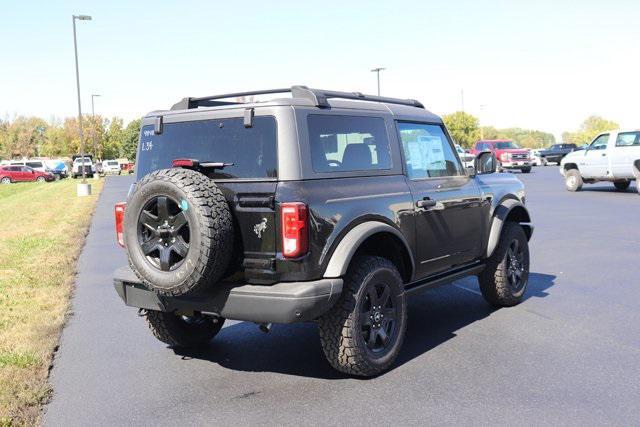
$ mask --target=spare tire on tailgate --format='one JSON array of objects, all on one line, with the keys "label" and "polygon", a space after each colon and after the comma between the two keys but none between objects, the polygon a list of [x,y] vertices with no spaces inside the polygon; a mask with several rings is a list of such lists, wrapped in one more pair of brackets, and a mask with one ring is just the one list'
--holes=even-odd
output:
[{"label": "spare tire on tailgate", "polygon": [[213,285],[221,279],[227,268],[233,248],[233,223],[228,204],[223,194],[213,181],[201,173],[187,169],[175,168],[155,171],[145,176],[137,185],[127,204],[124,223],[124,237],[132,269],[147,287],[162,295],[177,296],[197,292]]}]

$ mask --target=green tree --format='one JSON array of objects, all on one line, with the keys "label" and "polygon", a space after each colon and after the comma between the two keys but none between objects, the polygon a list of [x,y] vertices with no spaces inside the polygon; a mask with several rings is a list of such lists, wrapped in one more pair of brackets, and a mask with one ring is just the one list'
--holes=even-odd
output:
[{"label": "green tree", "polygon": [[463,147],[471,147],[480,137],[479,121],[476,117],[461,111],[459,111],[454,113],[443,116],[443,120],[446,126],[454,140]]},{"label": "green tree", "polygon": [[518,128],[498,129],[498,139],[508,139],[512,140],[520,146],[527,148],[540,148],[555,144],[555,138],[553,134],[540,131]]},{"label": "green tree", "polygon": [[124,130],[123,142],[121,148],[120,157],[126,158],[130,161],[135,161],[141,125],[141,119],[137,119],[130,122]]},{"label": "green tree", "polygon": [[120,157],[125,136],[122,118],[114,117],[109,122],[106,131],[102,151],[104,159],[112,159]]},{"label": "green tree", "polygon": [[481,139],[498,139],[499,137],[499,130],[492,126],[482,126],[480,130],[480,135]]}]

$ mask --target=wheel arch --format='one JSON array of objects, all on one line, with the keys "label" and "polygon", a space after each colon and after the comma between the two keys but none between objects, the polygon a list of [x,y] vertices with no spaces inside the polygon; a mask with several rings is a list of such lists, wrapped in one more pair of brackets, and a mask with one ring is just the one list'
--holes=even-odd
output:
[{"label": "wheel arch", "polygon": [[353,258],[360,254],[377,255],[389,259],[397,268],[405,282],[411,281],[415,267],[412,253],[408,244],[401,232],[392,226],[380,221],[368,221],[357,225],[344,235],[333,252],[324,273],[324,278],[332,278],[344,276]]},{"label": "wheel arch", "polygon": [[531,224],[531,218],[527,209],[523,203],[517,200],[511,199],[506,199],[495,208],[488,239],[486,255],[487,258],[491,256],[495,250],[499,242],[503,227],[505,222],[514,222],[520,224],[524,230],[528,240],[530,240],[534,228]]},{"label": "wheel arch", "polygon": [[640,180],[640,159],[636,159],[633,164],[634,168],[634,173],[637,179]]},{"label": "wheel arch", "polygon": [[572,170],[570,169],[575,169],[579,171],[579,169],[576,163],[570,162],[566,163],[565,163],[563,167],[565,171]]}]

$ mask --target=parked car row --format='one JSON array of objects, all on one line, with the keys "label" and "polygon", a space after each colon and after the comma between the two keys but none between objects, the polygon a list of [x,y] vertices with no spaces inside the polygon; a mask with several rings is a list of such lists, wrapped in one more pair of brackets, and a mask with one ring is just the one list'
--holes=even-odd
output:
[{"label": "parked car row", "polygon": [[[115,174],[119,175],[123,172],[128,173],[132,173],[134,169],[134,164],[126,161],[122,162],[115,160],[107,160],[95,162],[90,154],[83,156],[73,156],[72,163],[68,167],[65,160],[37,159],[6,160],[0,162],[3,173],[0,178],[7,178],[1,183],[6,184],[14,182],[31,181],[44,181],[64,179],[70,176],[74,178],[78,178],[82,176],[84,170],[85,177],[91,178],[95,175]],[[31,170],[35,171],[35,174],[30,174]],[[50,175],[53,179],[48,179]]]}]

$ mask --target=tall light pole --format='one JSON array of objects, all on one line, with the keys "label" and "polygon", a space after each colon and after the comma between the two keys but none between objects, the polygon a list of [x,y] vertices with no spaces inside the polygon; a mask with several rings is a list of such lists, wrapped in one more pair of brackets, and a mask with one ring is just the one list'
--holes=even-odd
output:
[{"label": "tall light pole", "polygon": [[95,118],[94,101],[95,97],[99,97],[102,95],[98,94],[92,94],[91,97],[92,117],[92,121],[94,122],[92,125],[92,130],[93,150],[93,154],[97,157],[96,138],[95,131],[93,127],[94,125],[95,127]]},{"label": "tall light pole", "polygon": [[72,15],[73,31],[74,44],[75,62],[76,75],[77,91],[78,111],[80,146],[81,165],[82,175],[82,187],[78,187],[78,195],[91,195],[91,189],[86,180],[86,176],[84,158],[84,142],[82,121],[81,98],[79,72],[77,47],[76,28],[76,20],[92,20],[91,16],[85,15]]},{"label": "tall light pole", "polygon": [[382,67],[378,67],[373,69],[372,68],[371,72],[375,72],[377,75],[377,95],[380,96],[380,72],[386,69],[387,68]]},{"label": "tall light pole", "polygon": [[483,140],[484,138],[482,122],[483,117],[483,113],[486,106],[486,104],[481,104],[480,107],[479,123],[480,131],[480,139]]}]

